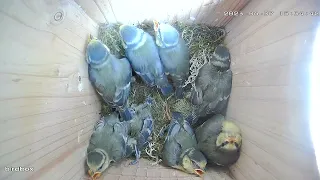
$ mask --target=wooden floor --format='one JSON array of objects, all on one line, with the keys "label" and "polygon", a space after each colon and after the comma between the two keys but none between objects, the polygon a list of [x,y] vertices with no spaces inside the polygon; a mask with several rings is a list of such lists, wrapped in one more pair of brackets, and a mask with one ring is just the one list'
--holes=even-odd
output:
[{"label": "wooden floor", "polygon": [[[152,162],[147,160],[141,159],[137,165],[130,166],[128,165],[130,161],[125,161],[119,164],[115,165],[111,167],[106,171],[101,179],[106,180],[201,180],[201,178],[194,175],[190,175],[180,171],[173,169],[161,166],[162,165],[151,165]],[[206,174],[203,179],[206,180],[234,180],[230,176],[229,170],[221,169],[222,168],[216,169],[211,168],[206,171]],[[77,176],[72,179],[77,180],[86,180],[87,176],[83,172],[76,175]]]}]

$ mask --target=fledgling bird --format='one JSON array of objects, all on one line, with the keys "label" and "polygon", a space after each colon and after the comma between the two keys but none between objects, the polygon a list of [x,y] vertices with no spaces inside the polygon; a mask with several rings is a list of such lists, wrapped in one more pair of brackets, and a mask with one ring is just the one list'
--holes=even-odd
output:
[{"label": "fledgling bird", "polygon": [[103,172],[109,167],[111,162],[118,162],[123,159],[130,156],[135,152],[134,148],[136,145],[136,140],[129,137],[129,133],[130,123],[127,121],[120,122],[118,114],[114,113],[104,117],[99,120],[95,127],[92,135],[91,136],[89,145],[87,151],[87,159],[88,173],[90,177],[94,180],[100,177]]},{"label": "fledgling bird", "polygon": [[240,129],[237,125],[230,121],[226,120],[222,114],[218,114],[205,121],[202,125],[195,129],[195,132],[198,143],[198,147],[203,153],[207,159],[208,163],[214,164],[222,166],[228,166],[236,162],[240,155],[240,150],[242,143],[242,138]]},{"label": "fledgling bird", "polygon": [[203,117],[210,114],[223,114],[227,106],[228,100],[231,93],[232,83],[232,72],[230,68],[230,55],[229,51],[226,47],[222,45],[218,45],[215,50],[212,56],[212,59],[200,69],[195,81],[195,87],[193,87],[191,95],[191,100],[192,104],[196,106],[195,111],[195,115],[198,117]]},{"label": "fledgling bird", "polygon": [[151,112],[151,106],[153,102],[153,100],[151,97],[147,97],[146,101],[142,104],[137,105],[133,104],[130,108],[131,113],[132,115],[132,119],[128,122],[130,122],[130,130],[129,135],[137,141],[137,146],[135,147],[136,155],[136,160],[130,163],[133,164],[137,163],[139,158],[141,154],[141,150],[146,146],[149,141],[150,140],[153,129],[153,120]]},{"label": "fledgling bird", "polygon": [[152,36],[145,32],[141,29],[131,25],[121,25],[119,32],[122,39],[123,45],[125,49],[126,56],[129,60],[131,64],[133,69],[142,79],[145,83],[151,87],[156,86],[161,89],[162,94],[166,96],[172,93],[173,87],[169,83],[159,56],[158,50],[156,45]]},{"label": "fledgling bird", "polygon": [[197,148],[197,143],[195,135],[193,130],[190,125],[188,121],[184,120],[181,113],[173,112],[172,114],[172,118],[171,122],[169,126],[167,137],[166,137],[163,149],[162,156],[163,163],[168,166],[172,167],[191,174],[195,174],[199,176],[203,176],[205,172],[205,168],[207,163],[205,156]]},{"label": "fledgling bird", "polygon": [[132,70],[129,62],[126,58],[118,59],[113,55],[109,51],[108,47],[99,40],[90,35],[89,43],[88,43],[86,51],[86,58],[88,65],[88,70],[89,78],[98,93],[102,98],[105,102],[111,105],[117,109],[124,120],[128,120],[131,119],[131,115],[127,108],[127,101],[129,96],[131,85]]},{"label": "fledgling bird", "polygon": [[183,87],[184,83],[188,77],[190,64],[189,63],[189,50],[184,40],[179,33],[174,27],[169,24],[165,23],[160,23],[154,20],[154,28],[156,39],[156,43],[158,47],[161,60],[166,72],[166,74],[170,75],[173,81],[175,88],[175,93],[177,98],[183,98]]}]

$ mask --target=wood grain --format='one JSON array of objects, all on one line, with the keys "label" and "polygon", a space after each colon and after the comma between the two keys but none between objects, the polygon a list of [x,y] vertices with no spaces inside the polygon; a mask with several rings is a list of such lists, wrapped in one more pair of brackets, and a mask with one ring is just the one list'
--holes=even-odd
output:
[{"label": "wood grain", "polygon": [[2,85],[0,89],[0,139],[0,168],[21,166],[34,168],[34,172],[20,172],[16,173],[0,171],[0,179],[34,179],[46,175],[53,179],[67,175],[69,171],[74,174],[72,170],[79,158],[85,153],[87,142],[91,134],[94,124],[99,117],[100,103],[88,79],[87,66],[84,56],[87,38],[89,34],[97,35],[97,25],[73,0],[54,0],[50,1],[32,0],[6,0],[1,2],[0,11],[0,23],[7,27],[0,30],[0,55],[0,81]]},{"label": "wood grain", "polygon": [[241,156],[238,162],[229,169],[237,180],[270,179],[288,180],[313,179],[320,179],[316,163],[309,127],[309,103],[308,99],[309,85],[309,65],[312,59],[313,41],[316,33],[319,17],[303,16],[280,16],[280,11],[312,11],[319,10],[317,2],[313,0],[303,1],[286,1],[251,1],[242,11],[243,13],[256,12],[262,12],[269,10],[275,13],[271,16],[245,16],[234,18],[227,26],[228,35],[225,42],[231,51],[233,78],[233,87],[228,109],[227,116],[238,124],[242,130],[243,138],[243,146]]}]

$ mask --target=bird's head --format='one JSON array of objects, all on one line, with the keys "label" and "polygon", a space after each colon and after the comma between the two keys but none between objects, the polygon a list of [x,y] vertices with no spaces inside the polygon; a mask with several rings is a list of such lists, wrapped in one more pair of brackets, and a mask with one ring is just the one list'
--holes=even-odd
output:
[{"label": "bird's head", "polygon": [[109,51],[110,52],[107,46],[101,41],[91,35],[90,34],[86,51],[86,59],[88,64],[93,64],[97,65],[102,63],[106,60],[109,55]]},{"label": "bird's head", "polygon": [[159,22],[155,20],[153,21],[156,40],[156,44],[160,47],[172,47],[177,45],[179,41],[180,35],[178,31],[172,26],[170,24],[164,23],[159,23]]},{"label": "bird's head", "polygon": [[181,166],[184,168],[187,173],[195,174],[201,177],[203,176],[205,172],[205,168],[207,163],[207,161],[205,157],[199,150],[192,148],[188,150],[188,151],[182,158],[182,162]]},{"label": "bird's head", "polygon": [[140,42],[142,42],[141,41],[143,37],[144,32],[143,30],[136,27],[137,26],[129,25],[121,25],[119,29],[119,33],[122,39],[122,44],[124,48],[126,48],[134,46]]},{"label": "bird's head", "polygon": [[218,45],[214,51],[212,57],[213,55],[211,62],[214,66],[220,69],[229,69],[230,65],[230,53],[228,49],[228,48],[221,44],[219,45]]},{"label": "bird's head", "polygon": [[242,139],[241,135],[240,128],[232,122],[230,121],[224,121],[222,127],[222,131],[218,136],[216,142],[216,146],[220,148],[221,150],[226,151],[239,151],[241,147],[242,143]]},{"label": "bird's head", "polygon": [[87,158],[87,164],[89,169],[88,172],[89,177],[93,180],[94,180],[98,179],[101,175],[103,171],[104,171],[108,168],[110,164],[110,160],[108,155],[104,150],[100,149],[96,149],[88,153]]}]

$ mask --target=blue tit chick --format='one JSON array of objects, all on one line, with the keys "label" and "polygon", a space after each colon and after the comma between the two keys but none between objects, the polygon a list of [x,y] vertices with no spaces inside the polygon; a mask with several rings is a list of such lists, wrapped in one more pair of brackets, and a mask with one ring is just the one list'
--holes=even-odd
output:
[{"label": "blue tit chick", "polygon": [[165,23],[160,23],[154,20],[154,28],[156,39],[156,43],[158,47],[161,60],[165,69],[166,73],[170,75],[174,84],[175,88],[175,94],[177,98],[183,98],[183,86],[189,74],[189,69],[190,65],[189,63],[190,57],[189,50],[184,40],[179,33],[174,27],[169,24]]},{"label": "blue tit chick", "polygon": [[168,166],[175,168],[190,174],[195,174],[199,176],[203,176],[205,172],[205,168],[207,163],[206,159],[202,152],[197,148],[197,143],[195,135],[193,130],[188,122],[189,121],[184,120],[181,113],[173,112],[172,114],[172,118],[171,122],[169,126],[168,132],[163,149],[162,156],[163,163]]},{"label": "blue tit chick", "polygon": [[133,69],[142,79],[147,85],[151,87],[156,86],[161,90],[162,94],[166,96],[170,95],[173,91],[173,87],[169,83],[159,56],[158,50],[156,45],[152,36],[140,29],[134,26],[128,25],[121,25],[119,32],[122,38],[123,45],[125,49],[126,56],[129,60],[131,64]]},{"label": "blue tit chick", "polygon": [[86,162],[88,169],[88,174],[90,178],[94,180],[100,177],[103,172],[110,166],[112,162],[118,162],[123,159],[130,156],[134,153],[134,148],[136,145],[136,141],[132,138],[129,137],[129,133],[130,123],[127,121],[120,122],[117,112],[106,116],[101,118],[96,124],[87,149],[87,158]]},{"label": "blue tit chick", "polygon": [[219,114],[212,117],[206,121],[200,126],[196,128],[195,132],[198,143],[198,148],[203,152],[207,159],[209,164],[215,164],[221,166],[227,166],[231,165],[237,161],[240,155],[240,150],[242,143],[242,138],[240,128],[235,124],[231,121],[225,120],[224,115]]},{"label": "blue tit chick", "polygon": [[230,55],[229,51],[226,47],[222,45],[218,45],[215,50],[213,54],[212,59],[200,69],[195,81],[195,85],[192,90],[191,97],[191,101],[194,106],[195,104],[195,112],[194,114],[198,117],[204,117],[208,115],[215,114],[224,114],[226,109],[231,92],[232,84],[232,72],[230,68]]},{"label": "blue tit chick", "polygon": [[95,38],[90,35],[89,43],[88,43],[86,51],[86,58],[88,65],[88,69],[89,79],[95,88],[98,93],[106,103],[110,104],[118,110],[123,118],[123,119],[128,120],[132,118],[127,108],[127,102],[129,95],[131,87],[131,83],[132,71],[129,61],[125,58],[117,59],[114,55],[110,54],[108,47],[99,40]]},{"label": "blue tit chick", "polygon": [[132,162],[131,163],[131,164],[135,164],[137,163],[140,156],[142,150],[148,143],[151,137],[153,129],[153,120],[151,112],[151,106],[153,102],[153,100],[151,97],[147,97],[145,102],[143,104],[139,104],[139,105],[134,104],[130,107],[133,117],[129,122],[130,122],[130,137],[131,137],[137,141],[137,146],[135,147],[136,155],[136,160]]}]

